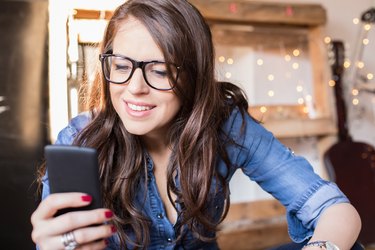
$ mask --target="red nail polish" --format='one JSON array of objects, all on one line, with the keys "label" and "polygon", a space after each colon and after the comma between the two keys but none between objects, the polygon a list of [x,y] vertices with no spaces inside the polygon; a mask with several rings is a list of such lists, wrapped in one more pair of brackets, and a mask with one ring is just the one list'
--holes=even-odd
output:
[{"label": "red nail polish", "polygon": [[105,239],[104,242],[107,247],[109,244],[109,240],[107,239]]},{"label": "red nail polish", "polygon": [[113,224],[111,227],[112,234],[113,233],[117,232],[117,230],[115,226]]},{"label": "red nail polish", "polygon": [[81,196],[82,201],[87,202],[91,202],[92,201],[92,197],[89,195],[83,195],[85,196]]},{"label": "red nail polish", "polygon": [[113,212],[111,211],[106,211],[105,213],[105,217],[108,218],[112,218],[113,216]]}]

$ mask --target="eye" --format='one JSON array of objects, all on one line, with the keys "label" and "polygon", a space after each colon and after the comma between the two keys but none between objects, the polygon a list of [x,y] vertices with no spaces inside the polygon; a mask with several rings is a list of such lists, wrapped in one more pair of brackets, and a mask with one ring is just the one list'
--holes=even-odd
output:
[{"label": "eye", "polygon": [[131,66],[126,64],[114,64],[114,70],[123,72],[127,72],[131,70]]},{"label": "eye", "polygon": [[127,73],[131,71],[132,69],[132,63],[130,61],[123,58],[118,57],[114,57],[112,61],[112,70],[119,73]]},{"label": "eye", "polygon": [[167,71],[163,70],[154,70],[150,72],[154,75],[162,78],[167,77]]},{"label": "eye", "polygon": [[166,78],[168,77],[167,70],[165,63],[152,63],[148,69],[149,73],[154,77],[162,78]]}]

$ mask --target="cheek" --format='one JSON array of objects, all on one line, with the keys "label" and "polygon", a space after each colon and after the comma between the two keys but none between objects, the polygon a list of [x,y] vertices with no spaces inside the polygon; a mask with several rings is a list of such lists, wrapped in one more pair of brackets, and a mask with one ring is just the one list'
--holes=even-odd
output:
[{"label": "cheek", "polygon": [[173,117],[177,115],[176,114],[180,111],[181,107],[181,102],[177,96],[174,96],[173,100],[171,100],[170,105],[169,111],[170,113]]},{"label": "cheek", "polygon": [[175,119],[177,115],[181,108],[181,102],[175,97],[172,98],[164,99],[164,103],[163,104],[159,103],[161,109],[159,110],[162,112],[158,112],[157,115],[160,120],[162,120],[162,123],[169,123]]},{"label": "cheek", "polygon": [[112,104],[115,108],[116,110],[116,106],[119,105],[120,99],[121,89],[117,87],[119,87],[120,86],[115,86],[111,85],[109,88],[109,93]]}]

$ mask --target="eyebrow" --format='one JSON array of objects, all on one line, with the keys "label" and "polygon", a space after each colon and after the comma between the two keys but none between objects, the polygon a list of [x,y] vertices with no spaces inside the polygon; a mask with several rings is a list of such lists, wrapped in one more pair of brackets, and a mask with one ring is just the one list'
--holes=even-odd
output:
[{"label": "eyebrow", "polygon": [[165,59],[163,58],[159,59],[155,59],[141,60],[137,60],[133,58],[123,54],[119,53],[113,53],[112,49],[111,51],[110,49],[109,51],[104,54],[112,54],[118,56],[127,58],[135,61],[150,62],[161,62],[166,63]]}]

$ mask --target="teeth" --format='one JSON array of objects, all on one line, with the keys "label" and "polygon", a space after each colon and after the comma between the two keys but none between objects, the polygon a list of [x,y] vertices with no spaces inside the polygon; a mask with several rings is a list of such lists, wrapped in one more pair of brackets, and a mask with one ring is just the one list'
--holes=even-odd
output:
[{"label": "teeth", "polygon": [[133,110],[136,111],[144,111],[149,110],[152,108],[148,106],[139,106],[129,103],[128,102],[128,107]]}]

